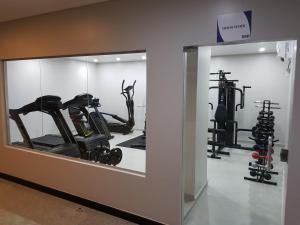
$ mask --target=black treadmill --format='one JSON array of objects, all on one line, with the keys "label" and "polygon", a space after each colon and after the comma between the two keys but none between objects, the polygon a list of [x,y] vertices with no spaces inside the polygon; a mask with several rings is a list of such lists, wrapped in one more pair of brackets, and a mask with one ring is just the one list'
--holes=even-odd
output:
[{"label": "black treadmill", "polygon": [[[81,156],[79,148],[73,135],[61,113],[62,105],[61,98],[57,96],[46,95],[38,98],[33,102],[22,107],[18,109],[9,109],[10,118],[14,120],[23,138],[23,142],[15,142],[11,144],[13,144],[21,146],[39,150],[73,157],[77,157],[77,158]],[[20,114],[26,115],[27,114],[35,111],[39,111],[50,115],[53,119],[61,135],[51,135],[51,134],[36,138],[31,139],[25,127],[23,122],[20,117]]]},{"label": "black treadmill", "polygon": [[[113,138],[106,124],[106,122],[102,114],[99,112],[98,107],[100,107],[99,99],[95,99],[91,94],[86,93],[86,94],[77,95],[72,99],[68,101],[63,104],[63,110],[68,109],[70,117],[72,121],[79,136],[87,137],[97,133],[102,136],[98,136],[107,140]],[[90,112],[87,108],[93,108],[94,110]]]},{"label": "black treadmill", "polygon": [[[60,97],[48,95],[37,98],[35,102],[26,105],[19,109],[9,109],[10,116],[16,123],[23,137],[23,142],[18,142],[12,143],[22,146],[63,155],[89,160],[115,166],[122,160],[122,151],[118,148],[110,149],[109,143],[106,137],[100,134],[83,135],[79,132],[76,136],[73,135],[60,110],[64,108]],[[48,134],[44,136],[31,139],[20,117],[20,114],[26,115],[27,113],[38,111],[49,114],[53,119],[61,135]],[[71,105],[72,101],[68,103]]]}]

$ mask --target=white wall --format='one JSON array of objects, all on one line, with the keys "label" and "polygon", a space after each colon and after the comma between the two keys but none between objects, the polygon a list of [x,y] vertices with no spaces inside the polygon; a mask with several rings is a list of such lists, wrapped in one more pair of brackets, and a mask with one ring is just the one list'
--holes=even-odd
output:
[{"label": "white wall", "polygon": [[[250,129],[256,124],[258,113],[261,109],[255,107],[254,101],[259,100],[269,99],[272,101],[280,103],[281,110],[274,110],[275,118],[275,136],[280,139],[280,144],[285,145],[287,140],[288,128],[289,97],[290,81],[290,75],[286,73],[285,66],[275,54],[254,54],[252,55],[244,55],[226,56],[212,57],[211,72],[217,72],[218,70],[222,70],[233,73],[231,75],[227,75],[227,79],[238,79],[237,87],[241,89],[243,85],[253,87],[250,89],[246,89],[245,108],[236,112],[236,119],[238,122],[240,128]],[[214,111],[209,110],[210,118],[212,118],[216,109],[218,92],[215,88],[214,90],[210,90],[209,100],[214,104]],[[239,140],[249,140],[248,138],[252,133],[240,132],[238,136]],[[236,104],[240,103],[239,102],[240,95],[236,93]],[[214,86],[218,83],[210,81],[210,86]],[[218,76],[211,76],[212,80]]]},{"label": "white wall", "polygon": [[195,160],[196,160],[195,173],[196,180],[195,184],[196,188],[196,192],[195,195],[198,196],[203,189],[207,182],[207,153],[208,121],[208,112],[206,107],[203,107],[203,105],[208,105],[209,87],[209,74],[211,59],[211,47],[199,47],[198,51],[198,55],[197,88],[196,119],[196,143],[195,147],[196,151]]},{"label": "white wall", "polygon": [[[135,120],[136,124],[134,129],[144,130],[144,125],[146,109],[146,61],[137,61],[135,62],[104,63],[97,64],[97,74],[95,78],[94,87],[94,96],[99,98],[102,106],[101,111],[117,115],[127,120],[128,115],[124,96],[120,94],[122,81],[125,80],[124,88],[125,87],[132,84],[136,80],[134,100]],[[117,122],[116,120],[106,117],[111,121]]]},{"label": "white wall", "polygon": [[[41,83],[40,66],[38,60],[25,60],[23,61],[11,61],[7,62],[6,70],[7,72],[7,100],[9,109],[14,109],[19,108],[35,100],[39,96],[41,96]],[[24,117],[21,115],[24,124],[28,129],[28,133],[33,137],[37,137],[42,135],[42,114],[38,112],[34,112]],[[11,141],[21,141],[22,137],[19,132],[15,122],[10,119],[9,121]]]},{"label": "white wall", "polygon": [[184,182],[184,196],[188,202],[189,201],[197,199],[207,182],[207,143],[208,117],[207,108],[203,108],[203,105],[208,105],[209,79],[209,75],[211,55],[211,47],[202,47],[189,50],[185,54],[186,67],[185,78],[185,88],[184,121],[183,146]]},{"label": "white wall", "polygon": [[[127,109],[125,103],[124,97],[120,95],[122,78],[131,83],[135,78],[137,81],[135,99],[135,115],[137,122],[135,128],[144,129],[145,107],[138,107],[141,105],[145,106],[146,91],[146,62],[113,63],[99,64],[72,60],[64,58],[58,58],[56,59],[39,59],[33,60],[11,61],[7,62],[7,75],[8,105],[10,109],[19,108],[29,103],[33,102],[37,98],[44,95],[55,95],[61,97],[63,102],[67,101],[79,94],[86,93],[90,93],[101,100],[102,110],[122,116],[123,118],[127,118]],[[49,115],[39,112],[35,112],[21,117],[26,127],[31,138],[38,137],[47,134],[58,134],[59,132],[53,120]],[[14,121],[10,120],[10,134],[12,142],[23,140]],[[72,131],[77,133],[68,115],[68,109],[62,112]]]},{"label": "white wall", "polygon": [[197,88],[198,54],[198,49],[194,49],[188,51],[184,53],[185,61],[185,79],[184,100],[185,98],[184,107],[184,128],[183,135],[183,154],[184,176],[184,199],[190,201],[196,199],[195,192],[195,181],[196,177],[195,174],[196,172],[195,167],[196,159],[195,161],[196,143],[196,120],[197,92]]},{"label": "white wall", "polygon": [[[87,65],[90,71],[91,70],[95,71],[95,65],[91,63],[86,63],[78,61],[74,61],[65,59],[40,59],[35,60],[11,61],[7,62],[7,78],[8,106],[10,109],[19,108],[34,101],[39,97],[45,95],[55,95],[61,97],[63,102],[71,99],[76,95],[88,92]],[[21,117],[30,136],[32,138],[41,136],[45,134],[58,134],[59,132],[53,120],[49,115],[39,112],[35,112]],[[11,141],[21,141],[22,139],[18,129],[14,121],[9,120]],[[75,132],[74,126],[69,118],[67,110],[62,111],[71,129]]]}]

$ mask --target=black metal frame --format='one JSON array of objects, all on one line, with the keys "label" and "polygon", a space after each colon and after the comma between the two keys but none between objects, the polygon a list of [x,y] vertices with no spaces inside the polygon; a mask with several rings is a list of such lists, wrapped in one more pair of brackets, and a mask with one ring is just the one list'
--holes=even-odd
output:
[{"label": "black metal frame", "polygon": [[[253,165],[250,161],[249,166],[253,166],[248,168],[252,177],[244,177],[245,180],[268,184],[273,185],[277,185],[276,182],[269,181],[271,178],[271,174],[278,175],[278,172],[272,171],[273,167],[271,160],[272,159],[271,155],[273,154],[273,149],[274,143],[278,141],[274,139],[274,128],[273,130],[274,122],[274,118],[272,109],[279,109],[279,107],[273,107],[270,105],[280,105],[277,103],[273,103],[269,100],[262,101],[256,101],[255,103],[263,104],[256,107],[262,107],[262,112],[261,110],[262,115],[268,115],[266,116],[262,116],[260,119],[264,118],[263,122],[259,121],[266,125],[262,125],[257,131],[256,126],[252,133],[253,137],[249,137],[252,141],[253,139],[258,146],[259,144],[259,150],[258,152],[259,156],[259,160]],[[260,133],[261,129],[265,129],[264,126],[267,126],[268,131],[263,130],[263,134]],[[272,126],[264,123],[272,122]],[[266,181],[266,175],[269,175],[269,177]],[[252,175],[251,172],[255,172]]]},{"label": "black metal frame", "polygon": [[[63,109],[69,109],[69,114],[76,129],[78,134],[81,136],[89,136],[93,134],[99,134],[104,136],[108,140],[113,138],[106,124],[105,120],[100,112],[99,113],[98,107],[100,107],[99,99],[94,98],[91,94],[86,93],[86,94],[77,95],[72,99],[68,101],[63,104]],[[82,117],[84,116],[87,123],[90,125],[91,131],[88,128],[88,132]],[[87,107],[94,109],[94,112],[88,112]]]},{"label": "black metal frame", "polygon": [[[213,129],[225,130],[225,132],[220,133],[217,137],[216,143],[219,143],[221,146],[218,148],[222,148],[226,147],[249,150],[251,149],[247,147],[244,147],[237,143],[238,139],[238,132],[245,131],[250,132],[250,129],[244,129],[238,128],[238,123],[235,119],[235,112],[239,109],[243,109],[245,105],[245,92],[247,88],[251,88],[251,86],[245,86],[241,89],[236,87],[236,83],[239,80],[228,80],[226,77],[227,74],[231,74],[231,72],[225,72],[221,70],[216,73],[210,73],[210,75],[219,75],[219,79],[209,81],[217,81],[219,82],[218,86],[213,86],[208,89],[219,89],[218,98],[218,104],[222,104],[226,106],[227,117],[227,121],[223,123],[217,123],[217,127]],[[235,104],[235,93],[237,90],[240,94],[240,100],[239,104]],[[209,103],[212,109],[213,109],[213,104]],[[220,143],[224,143],[225,144],[220,144]]]},{"label": "black metal frame", "polygon": [[[225,143],[218,143],[217,140],[217,136],[226,132],[226,130],[222,129],[217,129],[217,121],[215,120],[211,120],[213,123],[214,124],[213,129],[209,129],[209,133],[210,131],[212,134],[212,142],[209,142],[209,143],[212,147],[212,149],[209,149],[206,151],[213,154],[206,156],[209,158],[217,159],[221,159],[221,157],[217,155],[220,155],[218,154],[225,155],[229,156],[231,154],[228,152],[223,151],[223,147],[225,146]],[[215,148],[218,147],[218,149]]]},{"label": "black metal frame", "polygon": [[132,130],[135,124],[134,113],[134,103],[133,98],[135,93],[134,90],[136,82],[136,80],[134,81],[132,85],[128,86],[124,88],[125,79],[124,81],[123,79],[121,88],[122,90],[121,94],[123,95],[126,101],[127,112],[128,114],[128,118],[127,120],[118,116],[118,115],[102,112],[100,113],[103,115],[107,115],[120,122],[107,122],[107,120],[105,120],[107,124],[107,126],[110,131],[111,132],[115,132],[124,134],[128,134],[133,131]]},{"label": "black metal frame", "polygon": [[[20,117],[20,113],[21,114],[25,115],[32,112],[39,111],[47,114],[51,116],[55,123],[60,133],[63,140],[66,144],[77,144],[75,139],[63,116],[60,111],[62,107],[61,98],[57,96],[46,95],[48,96],[43,96],[38,98],[33,102],[22,107],[18,109],[9,109],[10,118],[15,121],[18,128],[22,136],[23,140],[23,144],[27,147],[34,149],[39,147],[33,143],[25,127],[23,122]],[[79,149],[75,149],[75,151],[77,150]]]}]

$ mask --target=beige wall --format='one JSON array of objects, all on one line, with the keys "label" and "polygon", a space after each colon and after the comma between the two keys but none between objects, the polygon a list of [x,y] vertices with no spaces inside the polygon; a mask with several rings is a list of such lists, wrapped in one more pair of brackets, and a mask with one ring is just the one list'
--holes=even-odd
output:
[{"label": "beige wall", "polygon": [[[181,224],[182,152],[183,82],[183,45],[208,45],[216,42],[216,15],[253,9],[253,36],[251,41],[274,40],[291,38],[296,39],[300,37],[299,14],[295,1],[284,1],[258,0],[248,1],[230,0],[226,1],[172,0],[114,0],[101,4],[0,24],[0,59],[76,54],[115,52],[147,49],[147,147],[146,178],[105,168],[25,151],[20,151],[7,147],[1,137],[0,164],[0,171],[64,191],[152,219],[174,225]],[[294,115],[300,115],[300,102],[295,99],[292,134],[290,147],[296,149],[290,154],[287,202],[286,225],[294,225],[299,218],[300,198],[299,192],[300,180],[299,166],[300,152],[298,148],[300,142],[296,135],[300,133],[300,120]],[[300,96],[300,79],[297,69],[295,81],[296,85],[295,94]],[[1,103],[3,107],[3,87],[1,93]],[[4,109],[2,108],[0,118],[3,118]],[[0,125],[5,125],[2,119]]]}]

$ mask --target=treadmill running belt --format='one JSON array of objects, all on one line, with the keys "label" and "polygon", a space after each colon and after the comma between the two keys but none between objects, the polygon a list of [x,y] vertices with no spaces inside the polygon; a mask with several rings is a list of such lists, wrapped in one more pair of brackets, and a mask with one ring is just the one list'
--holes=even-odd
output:
[{"label": "treadmill running belt", "polygon": [[57,147],[57,146],[65,144],[65,143],[62,137],[58,135],[54,135],[50,134],[48,135],[44,135],[46,136],[39,137],[32,139],[32,143],[38,145],[45,146],[51,148]]}]

